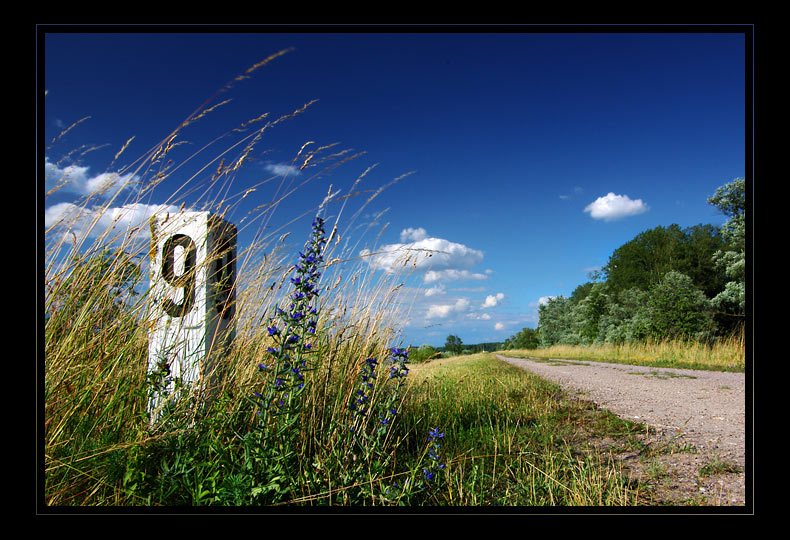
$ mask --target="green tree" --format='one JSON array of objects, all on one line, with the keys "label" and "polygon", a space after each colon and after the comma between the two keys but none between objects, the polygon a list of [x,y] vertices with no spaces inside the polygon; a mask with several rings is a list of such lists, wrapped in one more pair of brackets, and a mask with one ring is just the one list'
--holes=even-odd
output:
[{"label": "green tree", "polygon": [[668,271],[677,271],[689,276],[698,288],[711,298],[724,289],[725,282],[720,272],[712,260],[713,254],[725,246],[725,242],[718,228],[712,225],[698,225],[684,229],[675,223],[667,227],[660,226],[641,233],[615,250],[602,270],[602,274],[606,276],[606,282],[611,290],[617,292],[635,287],[646,290],[660,281]]},{"label": "green tree", "polygon": [[674,224],[667,227],[659,226],[653,229],[640,233],[632,240],[622,245],[613,252],[603,270],[611,287],[617,291],[635,287],[645,290],[655,283],[668,271],[672,269],[672,265],[682,258],[683,233],[678,225]]},{"label": "green tree", "polygon": [[649,317],[648,330],[651,337],[659,340],[663,339],[681,337],[686,338],[701,337],[712,328],[712,317],[710,302],[701,291],[696,287],[688,276],[671,270],[665,274],[659,283],[651,287],[647,300],[647,308]]},{"label": "green tree", "polygon": [[649,316],[647,308],[647,299],[650,293],[635,287],[618,292],[615,296],[610,296],[605,311],[599,319],[599,340],[609,343],[621,344],[627,342],[643,340],[648,334],[649,324]]},{"label": "green tree", "polygon": [[547,347],[559,343],[564,343],[570,330],[571,314],[571,304],[568,299],[562,296],[558,296],[549,299],[545,304],[541,304],[539,308],[539,323],[538,328],[541,347]]},{"label": "green tree", "polygon": [[595,283],[590,281],[576,287],[569,298],[570,302],[574,304],[577,304],[587,297],[591,292]]},{"label": "green tree", "polygon": [[456,335],[449,335],[446,340],[445,347],[446,350],[456,355],[461,353],[463,349],[463,343],[460,337]]},{"label": "green tree", "polygon": [[685,235],[683,261],[672,269],[690,276],[694,284],[710,299],[724,290],[726,280],[718,268],[713,259],[714,254],[725,247],[726,242],[719,227],[711,224],[699,224],[684,230]]},{"label": "green tree", "polygon": [[599,336],[599,324],[600,320],[607,308],[608,298],[605,292],[607,286],[603,283],[590,283],[585,295],[571,308],[571,314],[570,333],[576,343],[588,344],[598,340]]},{"label": "green tree", "polygon": [[539,336],[537,330],[526,327],[507,339],[504,346],[505,349],[536,349],[539,345]]},{"label": "green tree", "polygon": [[729,218],[722,227],[722,234],[726,242],[726,247],[715,252],[712,259],[717,268],[723,271],[728,279],[723,290],[713,298],[713,302],[716,307],[738,316],[743,316],[745,312],[745,271],[746,267],[745,252],[745,227],[746,223],[745,208],[745,179],[737,178],[732,182],[718,188],[715,194],[708,199],[709,203],[715,206],[725,215]]},{"label": "green tree", "polygon": [[436,348],[432,346],[427,344],[423,344],[417,348],[409,350],[409,360],[415,362],[422,362],[426,360],[434,355],[438,352]]}]

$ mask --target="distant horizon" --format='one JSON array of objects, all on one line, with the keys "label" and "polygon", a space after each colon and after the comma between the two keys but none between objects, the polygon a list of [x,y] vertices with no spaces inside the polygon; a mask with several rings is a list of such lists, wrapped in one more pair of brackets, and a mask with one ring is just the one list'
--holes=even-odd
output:
[{"label": "distant horizon", "polygon": [[[117,200],[108,179],[161,142],[194,111],[216,108],[186,129],[177,150],[186,157],[252,118],[272,120],[301,111],[268,130],[225,190],[243,195],[229,220],[238,225],[254,208],[273,199],[280,187],[307,181],[310,168],[293,160],[300,152],[334,144],[358,158],[313,180],[279,205],[272,229],[304,214],[291,225],[295,238],[310,226],[309,210],[320,205],[329,188],[342,194],[388,187],[353,221],[362,198],[326,208],[327,217],[355,231],[363,220],[376,226],[363,230],[356,252],[377,276],[392,271],[398,251],[408,247],[435,251],[434,257],[417,259],[402,288],[415,299],[400,334],[403,344],[443,347],[447,335],[458,335],[465,344],[502,343],[522,329],[537,327],[539,304],[554,296],[568,296],[605,265],[613,251],[642,232],[660,226],[720,225],[727,219],[706,201],[718,188],[741,176],[751,180],[750,91],[752,85],[750,25],[648,28],[589,25],[579,32],[552,32],[553,27],[515,32],[452,32],[453,26],[413,33],[341,32],[277,32],[200,28],[201,33],[141,26],[139,33],[116,32],[112,26],[44,33],[41,93],[46,92],[39,136],[44,140],[42,194],[67,172],[71,181],[44,201],[44,226],[53,223],[84,195],[102,186],[111,188],[95,201],[110,204],[110,215],[140,221],[170,204],[169,197],[197,171],[187,167],[157,187],[133,208],[121,208],[124,197],[144,188],[132,171],[120,175],[133,183]],[[186,190],[183,201],[198,208],[205,201]],[[239,244],[249,246],[258,231],[244,229]]]}]

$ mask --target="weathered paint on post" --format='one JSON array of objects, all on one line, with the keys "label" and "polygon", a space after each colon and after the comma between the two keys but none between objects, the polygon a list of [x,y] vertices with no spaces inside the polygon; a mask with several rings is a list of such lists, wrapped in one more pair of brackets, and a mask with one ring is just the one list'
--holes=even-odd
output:
[{"label": "weathered paint on post", "polygon": [[151,260],[150,289],[152,310],[149,340],[148,372],[160,374],[159,381],[161,385],[149,402],[152,419],[156,419],[157,411],[167,396],[178,397],[177,383],[194,390],[205,390],[208,386],[217,360],[235,336],[236,241],[237,231],[234,225],[209,212],[183,212],[154,216],[151,220]]}]

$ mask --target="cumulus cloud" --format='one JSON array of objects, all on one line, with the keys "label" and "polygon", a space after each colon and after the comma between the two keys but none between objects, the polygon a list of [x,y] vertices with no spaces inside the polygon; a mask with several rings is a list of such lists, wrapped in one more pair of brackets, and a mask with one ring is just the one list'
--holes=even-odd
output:
[{"label": "cumulus cloud", "polygon": [[591,217],[595,219],[602,219],[605,221],[610,221],[620,219],[624,217],[640,214],[648,210],[647,205],[640,199],[632,200],[626,195],[617,195],[610,191],[606,196],[600,197],[586,207],[583,211],[590,213]]},{"label": "cumulus cloud", "polygon": [[427,271],[424,279],[425,283],[431,283],[439,280],[476,279],[480,276],[465,270],[482,261],[484,252],[467,247],[462,244],[438,238],[429,237],[424,229],[407,228],[401,232],[402,243],[385,245],[375,251],[366,249],[359,252],[373,269],[394,273],[402,266],[412,266],[419,271]]},{"label": "cumulus cloud", "polygon": [[452,309],[453,305],[431,305],[428,309],[426,316],[427,319],[438,318],[446,318],[450,313]]},{"label": "cumulus cloud", "polygon": [[494,295],[488,295],[485,300],[481,306],[481,308],[486,308],[495,307],[498,303],[504,299],[505,295],[501,292]]},{"label": "cumulus cloud", "polygon": [[73,233],[77,238],[90,237],[97,238],[112,228],[118,231],[125,231],[137,227],[139,238],[150,236],[150,229],[148,225],[153,215],[168,212],[175,213],[179,212],[179,208],[171,205],[151,205],[140,203],[127,204],[120,207],[110,208],[86,208],[67,202],[56,204],[46,209],[44,219],[46,228],[57,226],[63,226],[65,233],[69,236]]},{"label": "cumulus cloud", "polygon": [[496,322],[494,326],[495,330],[503,330],[505,326],[504,323],[500,322]]},{"label": "cumulus cloud", "polygon": [[460,298],[453,304],[440,304],[430,305],[425,316],[426,319],[441,318],[446,318],[452,314],[466,311],[469,307],[470,301],[466,298]]},{"label": "cumulus cloud", "polygon": [[89,167],[85,166],[70,165],[65,167],[60,167],[45,158],[45,187],[47,192],[55,188],[80,195],[88,195],[95,194],[110,198],[124,190],[137,189],[139,177],[133,174],[120,174],[116,172],[108,172],[91,175]]},{"label": "cumulus cloud", "polygon": [[403,230],[400,234],[400,241],[404,243],[409,242],[418,242],[424,240],[427,236],[427,231],[423,228],[408,228]]}]

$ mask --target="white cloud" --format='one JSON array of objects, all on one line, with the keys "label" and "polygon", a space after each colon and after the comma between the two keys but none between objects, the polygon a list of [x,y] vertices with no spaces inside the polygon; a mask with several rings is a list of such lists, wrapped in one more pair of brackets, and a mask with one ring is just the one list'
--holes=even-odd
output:
[{"label": "white cloud", "polygon": [[150,235],[149,219],[155,214],[167,212],[178,213],[180,208],[169,205],[151,205],[140,203],[127,204],[119,207],[105,209],[100,207],[92,208],[84,208],[68,202],[53,205],[45,210],[45,228],[49,228],[58,225],[62,225],[66,234],[70,237],[72,232],[78,239],[86,236],[95,238],[100,236],[110,229],[125,231],[138,226],[137,238],[143,238]]},{"label": "white cloud", "polygon": [[610,191],[606,196],[600,197],[586,207],[583,212],[589,212],[592,218],[610,221],[642,213],[648,210],[647,205],[640,199],[632,200],[626,195],[617,195]]},{"label": "white cloud", "polygon": [[495,307],[498,303],[504,299],[505,295],[501,292],[494,295],[488,295],[485,300],[481,306],[483,308]]},{"label": "white cloud", "polygon": [[108,172],[91,175],[89,167],[72,165],[60,167],[45,158],[45,187],[47,192],[56,187],[65,191],[82,195],[98,194],[109,199],[125,189],[137,189],[139,177],[131,173],[125,174],[120,174],[116,172]]},{"label": "white cloud", "polygon": [[277,164],[272,163],[265,165],[265,169],[270,172],[274,174],[279,176],[298,175],[300,172],[298,168],[292,165],[286,164]]},{"label": "white cloud", "polygon": [[446,318],[450,313],[452,309],[453,305],[431,305],[428,309],[426,316],[427,319],[436,318]]},{"label": "white cloud", "polygon": [[496,322],[494,326],[495,330],[503,330],[505,326],[504,325],[502,322]]},{"label": "white cloud", "polygon": [[466,298],[460,298],[453,304],[444,304],[430,305],[425,317],[426,319],[439,318],[446,318],[453,313],[458,313],[466,311],[469,307],[470,301]]},{"label": "white cloud", "polygon": [[553,298],[556,298],[556,296],[543,296],[538,299],[537,305],[544,305],[548,304],[548,301]]},{"label": "white cloud", "polygon": [[445,286],[444,284],[440,284],[438,285],[430,288],[426,290],[425,290],[424,294],[427,298],[428,297],[439,294],[444,294],[445,292]]},{"label": "white cloud", "polygon": [[427,236],[427,231],[423,228],[408,228],[403,230],[400,234],[400,241],[404,243],[409,242],[418,242],[424,240]]},{"label": "white cloud", "polygon": [[424,229],[413,229],[409,228],[401,232],[401,240],[414,240],[409,243],[400,243],[385,245],[375,251],[366,249],[361,251],[360,255],[366,258],[369,265],[376,270],[383,270],[389,273],[395,273],[400,266],[412,266],[419,271],[427,271],[430,275],[426,274],[424,279],[425,283],[431,283],[439,280],[468,279],[476,279],[478,275],[472,274],[465,270],[482,261],[484,252],[473,249],[461,244],[438,238],[428,237]]}]

